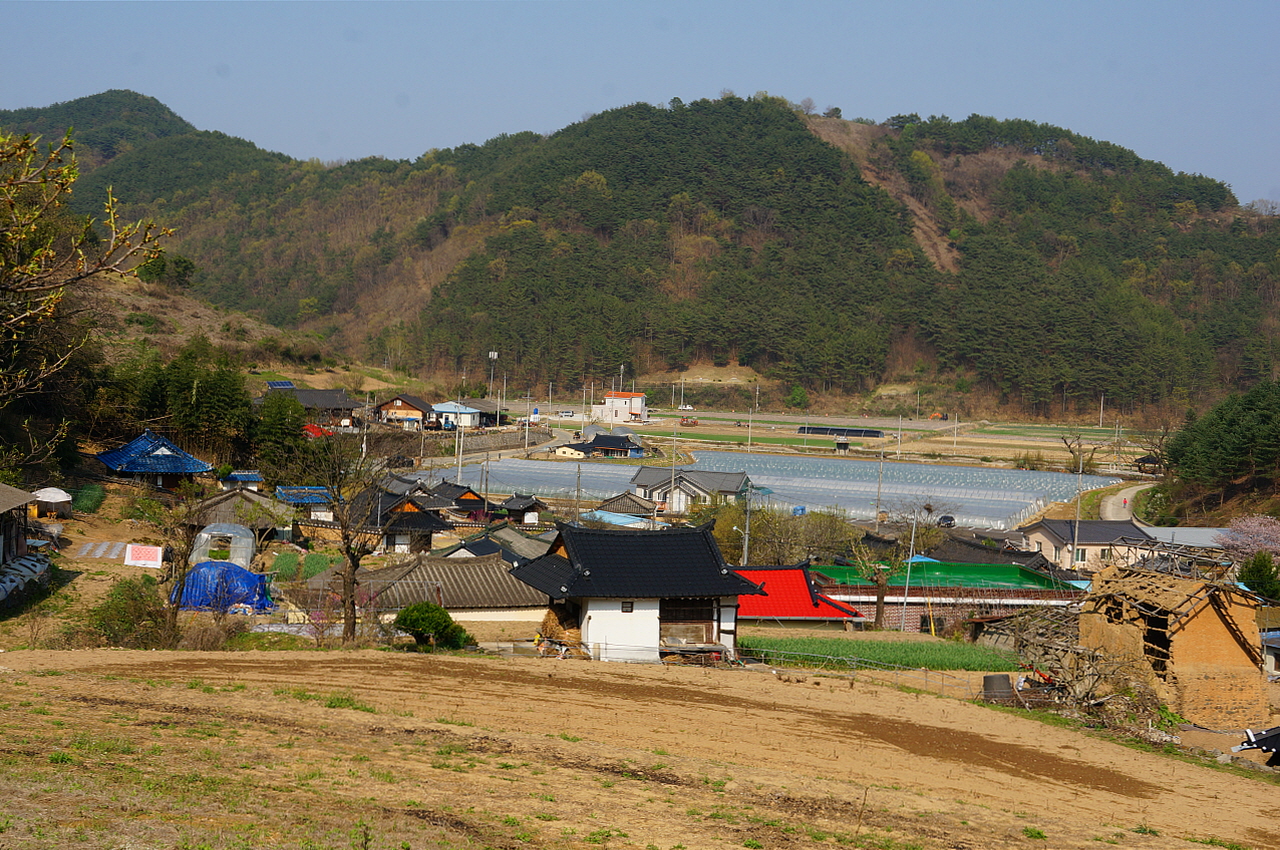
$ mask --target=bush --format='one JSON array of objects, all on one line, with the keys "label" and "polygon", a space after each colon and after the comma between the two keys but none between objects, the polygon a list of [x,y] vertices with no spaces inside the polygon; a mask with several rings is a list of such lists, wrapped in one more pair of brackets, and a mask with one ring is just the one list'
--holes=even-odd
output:
[{"label": "bush", "polygon": [[474,638],[464,629],[453,621],[451,615],[442,607],[431,603],[423,602],[410,605],[399,612],[394,623],[397,628],[412,635],[418,648],[427,647],[443,649],[459,649],[474,642]]},{"label": "bush", "polygon": [[97,484],[90,484],[81,488],[73,494],[72,505],[72,511],[87,513],[94,513],[100,508],[106,497],[106,492],[104,486]]},{"label": "bush", "polygon": [[157,581],[151,575],[135,579],[122,579],[113,584],[103,601],[89,611],[87,626],[108,645],[137,649],[169,648],[176,645],[179,636],[168,625],[165,606]]}]

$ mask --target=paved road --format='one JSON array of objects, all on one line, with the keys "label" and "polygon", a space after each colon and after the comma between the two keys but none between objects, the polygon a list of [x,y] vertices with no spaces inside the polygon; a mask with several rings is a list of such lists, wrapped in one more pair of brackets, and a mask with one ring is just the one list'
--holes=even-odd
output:
[{"label": "paved road", "polygon": [[1120,521],[1133,519],[1133,513],[1132,509],[1135,496],[1140,492],[1154,486],[1154,483],[1144,483],[1125,488],[1113,494],[1103,497],[1099,509],[1101,520],[1107,520]]}]

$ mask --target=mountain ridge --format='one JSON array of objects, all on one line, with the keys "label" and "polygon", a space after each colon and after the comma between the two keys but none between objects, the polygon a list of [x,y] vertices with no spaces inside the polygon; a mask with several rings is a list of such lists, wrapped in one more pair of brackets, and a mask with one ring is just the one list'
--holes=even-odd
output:
[{"label": "mountain ridge", "polygon": [[1031,413],[1088,406],[1102,393],[1119,404],[1198,403],[1275,374],[1280,352],[1276,303],[1280,243],[1274,219],[1239,210],[1228,186],[1199,175],[1176,174],[1119,146],[1034,122],[897,115],[880,125],[807,115],[778,97],[762,95],[613,109],[551,134],[520,133],[426,154],[413,162],[368,158],[332,168],[268,152],[221,134],[193,130],[146,140],[85,177],[85,196],[93,196],[110,176],[129,217],[153,216],[180,228],[175,247],[198,262],[197,293],[218,303],[318,333],[342,350],[423,374],[484,369],[485,352],[498,349],[521,381],[584,379],[629,371],[667,371],[695,359],[751,365],[759,374],[821,392],[862,392],[906,369],[960,386],[979,384]]}]

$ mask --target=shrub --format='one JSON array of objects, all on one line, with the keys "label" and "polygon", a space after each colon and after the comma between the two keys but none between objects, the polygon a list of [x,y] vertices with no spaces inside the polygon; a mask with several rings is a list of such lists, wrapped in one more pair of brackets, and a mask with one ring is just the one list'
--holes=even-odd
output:
[{"label": "shrub", "polygon": [[103,601],[88,611],[88,627],[108,645],[139,649],[167,648],[175,645],[179,636],[168,625],[164,602],[157,582],[151,575],[135,579],[122,579],[113,584]]},{"label": "shrub", "polygon": [[453,621],[451,616],[443,607],[430,603],[422,602],[410,605],[399,612],[394,623],[397,628],[412,635],[418,647],[430,647],[446,649],[459,649],[468,644],[474,642],[474,638],[460,626]]}]

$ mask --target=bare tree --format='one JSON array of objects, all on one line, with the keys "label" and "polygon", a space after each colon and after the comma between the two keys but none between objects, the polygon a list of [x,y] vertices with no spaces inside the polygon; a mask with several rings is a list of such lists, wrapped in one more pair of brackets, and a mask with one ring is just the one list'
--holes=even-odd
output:
[{"label": "bare tree", "polygon": [[1098,446],[1088,447],[1084,446],[1082,434],[1077,431],[1061,437],[1064,444],[1071,458],[1069,471],[1078,472],[1091,472],[1094,468],[1094,457],[1099,448]]},{"label": "bare tree", "polygon": [[900,546],[896,546],[886,555],[878,555],[861,542],[853,546],[852,565],[861,577],[872,582],[875,588],[876,600],[874,627],[878,629],[884,628],[885,620],[885,600],[891,579],[906,571],[906,559]]},{"label": "bare tree", "polygon": [[338,575],[340,585],[337,589],[340,600],[343,624],[343,643],[350,643],[357,638],[357,575],[362,559],[378,548],[386,531],[379,484],[385,475],[385,463],[380,449],[387,448],[385,435],[348,435],[341,434],[317,440],[298,449],[287,466],[294,483],[324,487],[332,500],[332,522],[325,526],[344,559]]},{"label": "bare tree", "polygon": [[187,579],[190,572],[190,560],[197,535],[206,524],[206,511],[202,501],[205,495],[205,488],[197,482],[184,482],[169,498],[169,503],[161,512],[150,519],[164,541],[166,560],[161,582],[172,588],[168,595],[165,612],[167,633],[176,641],[179,635],[178,618],[184,599]]}]

